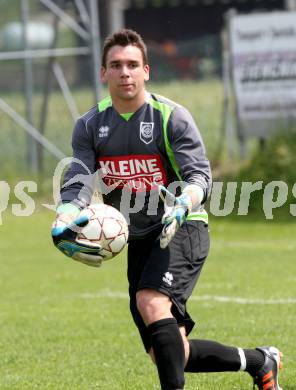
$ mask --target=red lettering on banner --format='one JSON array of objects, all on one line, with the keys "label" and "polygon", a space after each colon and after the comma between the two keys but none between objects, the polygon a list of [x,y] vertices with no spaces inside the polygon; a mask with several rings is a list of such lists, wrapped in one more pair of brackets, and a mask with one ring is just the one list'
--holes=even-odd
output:
[{"label": "red lettering on banner", "polygon": [[130,155],[126,156],[115,156],[101,157],[97,158],[97,169],[101,169],[104,175],[103,180],[107,186],[113,186],[117,188],[129,188],[132,192],[141,191],[150,191],[153,189],[157,189],[157,185],[167,185],[167,177],[161,160],[159,155]]}]

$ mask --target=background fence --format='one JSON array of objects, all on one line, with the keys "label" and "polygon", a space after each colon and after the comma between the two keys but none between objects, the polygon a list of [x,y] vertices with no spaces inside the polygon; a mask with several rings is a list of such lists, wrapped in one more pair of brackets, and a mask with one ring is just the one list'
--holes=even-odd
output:
[{"label": "background fence", "polygon": [[[220,138],[222,98],[222,87],[219,77],[221,73],[221,47],[219,35],[209,35],[199,38],[174,41],[168,40],[160,43],[154,40],[147,40],[151,67],[151,82],[148,88],[183,104],[191,110],[201,128],[211,156],[216,152]],[[32,59],[32,104],[31,123],[44,136],[66,155],[71,155],[70,139],[75,118],[87,110],[96,103],[92,71],[92,58],[91,53],[83,55],[67,55],[56,58],[44,56]],[[35,142],[15,121],[4,112],[0,111],[1,124],[0,141],[0,171],[3,179],[32,174],[28,169],[32,152],[36,146],[37,151],[38,173],[45,177],[51,177],[57,160],[38,144],[34,146]],[[28,43],[30,49],[54,48],[60,50],[64,48],[73,49],[84,44],[83,39],[51,11],[40,0],[29,0],[28,4],[29,12],[28,24],[33,31],[33,37]],[[26,69],[23,59],[1,59],[0,64],[0,84],[1,98],[18,114],[26,118],[28,111],[28,102],[24,84]],[[0,37],[0,53],[14,53],[24,47],[21,38],[21,2],[2,0],[0,4],[0,20],[1,24]],[[74,1],[56,2],[64,13],[83,26],[81,15],[77,10],[77,4],[84,4],[88,13],[87,2]],[[103,97],[106,92],[101,88],[99,92]],[[64,91],[60,88],[64,82]]]}]

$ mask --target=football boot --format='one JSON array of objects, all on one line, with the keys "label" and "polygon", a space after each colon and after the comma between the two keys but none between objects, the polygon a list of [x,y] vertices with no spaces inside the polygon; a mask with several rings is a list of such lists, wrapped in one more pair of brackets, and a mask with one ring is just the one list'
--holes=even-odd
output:
[{"label": "football boot", "polygon": [[265,358],[264,363],[262,367],[253,378],[254,380],[254,386],[253,388],[254,390],[256,385],[259,390],[284,390],[279,386],[278,379],[279,369],[282,368],[282,364],[281,360],[282,354],[277,348],[273,347],[259,347],[255,349],[260,351],[264,354]]}]

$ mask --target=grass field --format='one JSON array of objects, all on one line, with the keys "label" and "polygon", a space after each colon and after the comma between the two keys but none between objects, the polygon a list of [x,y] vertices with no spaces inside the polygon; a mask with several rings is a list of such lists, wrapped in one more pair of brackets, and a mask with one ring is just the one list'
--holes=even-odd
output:
[{"label": "grass field", "polygon": [[[49,234],[53,214],[44,210],[36,212],[30,217],[15,217],[5,212],[0,232],[0,273],[1,277],[0,314],[0,390],[7,390],[76,390],[123,390],[146,390],[159,389],[156,370],[143,351],[136,329],[131,320],[128,307],[125,256],[109,262],[99,269],[93,269],[67,259],[52,246]],[[212,241],[211,252],[197,288],[189,305],[189,310],[198,323],[192,337],[214,339],[225,343],[247,347],[274,344],[281,348],[285,356],[281,384],[284,390],[296,390],[295,322],[296,292],[295,252],[296,248],[296,224],[278,224],[262,221],[245,223],[235,219],[214,218],[211,225]],[[187,375],[187,390],[243,390],[252,388],[251,380],[246,373],[230,373],[226,374],[211,374]]]}]

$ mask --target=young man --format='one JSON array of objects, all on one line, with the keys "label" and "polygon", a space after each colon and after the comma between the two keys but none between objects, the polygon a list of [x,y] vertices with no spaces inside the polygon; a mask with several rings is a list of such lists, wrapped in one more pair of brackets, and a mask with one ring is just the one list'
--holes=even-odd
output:
[{"label": "young man", "polygon": [[[200,134],[191,116],[185,108],[160,96],[146,92],[145,83],[149,78],[149,69],[145,44],[136,32],[126,29],[115,33],[106,39],[103,51],[101,74],[102,80],[107,83],[110,95],[80,118],[75,126],[72,141],[74,161],[66,174],[61,194],[62,201],[57,210],[57,218],[52,231],[54,243],[63,252],[77,260],[96,266],[101,264],[100,248],[91,249],[77,245],[74,226],[83,226],[88,222],[78,217],[80,210],[89,204],[92,193],[91,186],[82,180],[66,185],[69,180],[85,175],[85,167],[92,173],[101,168],[105,187],[104,202],[119,209],[126,205],[122,204],[123,192],[130,192],[129,205],[136,205],[140,198],[143,202],[142,208],[129,215],[130,225],[128,255],[128,275],[131,313],[140,333],[145,348],[157,366],[161,387],[165,390],[184,389],[184,372],[213,372],[246,370],[252,377],[260,390],[280,390],[278,382],[278,370],[280,366],[280,352],[275,347],[263,347],[255,349],[245,349],[227,346],[208,340],[189,340],[188,336],[194,325],[186,309],[186,303],[195,286],[209,250],[207,214],[202,206],[209,195],[211,184],[211,173]],[[159,190],[166,198],[164,203],[158,201]],[[176,194],[176,198],[171,197],[166,187]]]}]

